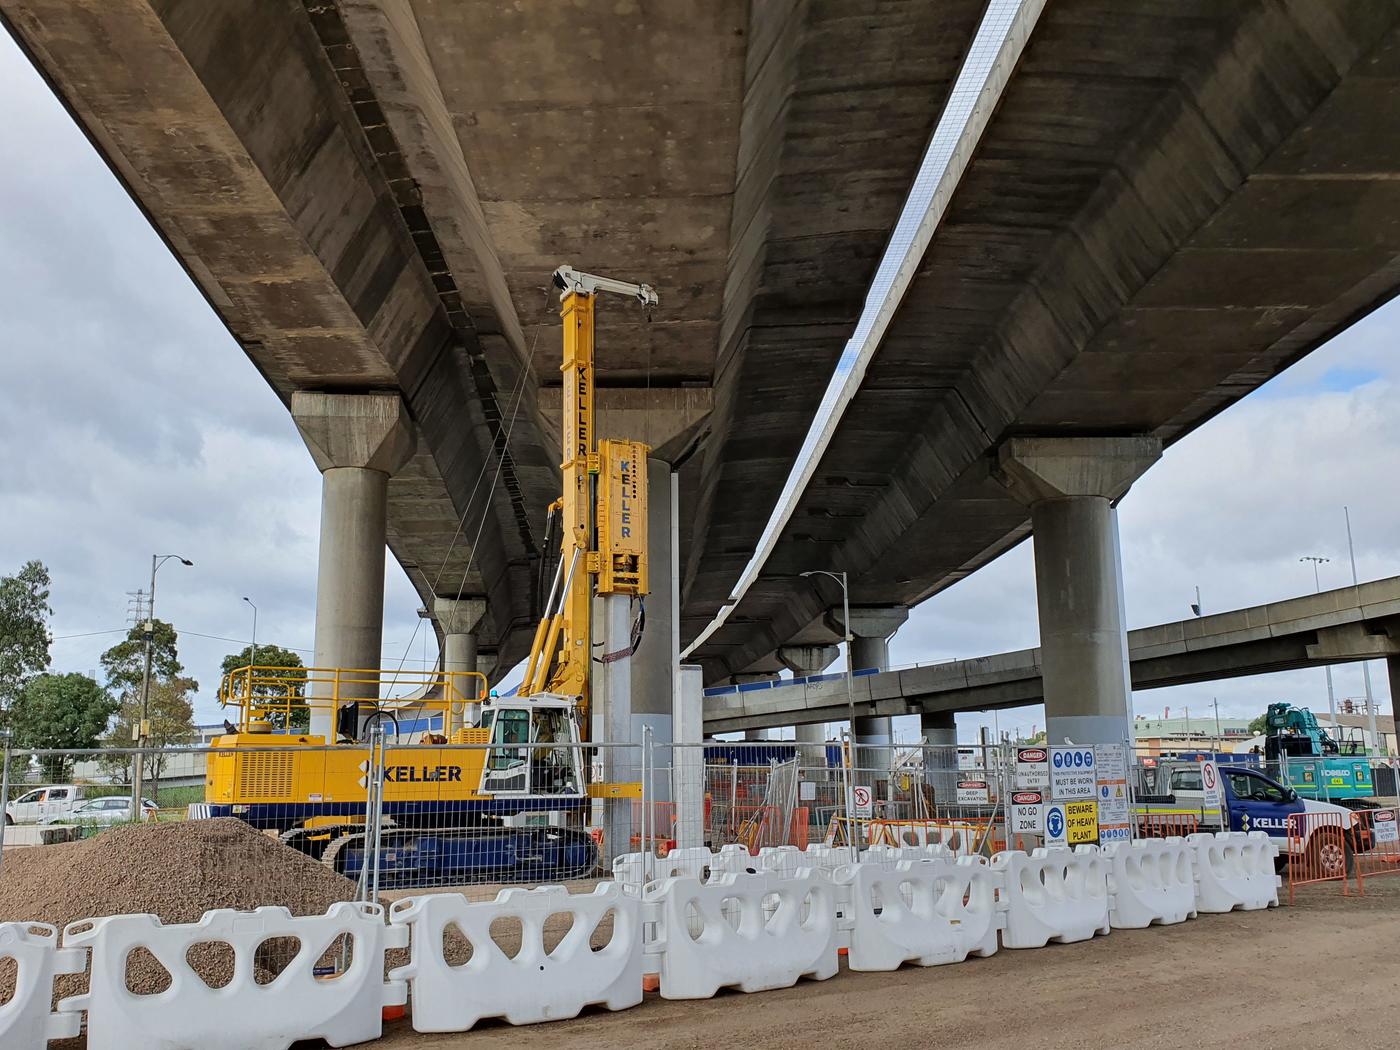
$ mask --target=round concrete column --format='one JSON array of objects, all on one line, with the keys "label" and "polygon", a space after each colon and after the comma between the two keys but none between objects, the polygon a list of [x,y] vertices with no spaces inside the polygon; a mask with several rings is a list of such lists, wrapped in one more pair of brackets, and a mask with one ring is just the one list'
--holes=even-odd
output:
[{"label": "round concrete column", "polygon": [[1116,743],[1130,739],[1131,725],[1129,670],[1116,518],[1112,505],[1161,454],[1161,440],[1146,435],[1129,437],[1016,437],[998,449],[998,475],[1012,495],[1031,510],[1047,734],[1050,745]]},{"label": "round concrete column", "polygon": [[[883,771],[889,769],[890,756],[889,747],[892,742],[892,722],[889,716],[856,717],[852,733],[856,746],[855,759],[858,769]],[[863,636],[856,634],[851,642],[852,670],[876,669],[882,671],[889,669],[888,638],[883,636]]]},{"label": "round concrete column", "polygon": [[949,805],[955,802],[957,774],[957,741],[956,720],[954,712],[927,712],[920,715],[921,735],[925,743],[924,754],[924,765],[926,781],[933,790],[936,805]]},{"label": "round concrete column", "polygon": [[1106,497],[1076,496],[1038,502],[1032,509],[1041,657],[1047,720],[1047,740],[1052,744],[1117,743],[1129,738],[1131,723],[1125,632],[1120,596],[1120,574],[1114,513]]},{"label": "round concrete column", "polygon": [[332,742],[340,735],[358,735],[358,718],[347,718],[342,726],[332,699],[378,698],[382,635],[388,482],[391,475],[407,462],[415,443],[406,410],[397,394],[351,395],[296,391],[292,399],[292,415],[323,477],[321,526],[318,566],[314,665],[327,671],[313,677],[308,690],[311,699],[310,732]]}]

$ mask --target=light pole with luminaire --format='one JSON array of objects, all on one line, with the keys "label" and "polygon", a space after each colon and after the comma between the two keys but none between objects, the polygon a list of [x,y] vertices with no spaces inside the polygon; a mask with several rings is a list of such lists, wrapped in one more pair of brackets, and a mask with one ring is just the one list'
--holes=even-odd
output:
[{"label": "light pole with luminaire", "polygon": [[842,625],[845,644],[846,667],[845,671],[849,724],[849,740],[847,748],[843,748],[847,756],[843,763],[846,769],[847,814],[851,824],[847,827],[853,850],[859,847],[858,836],[856,830],[852,788],[853,778],[855,713],[853,691],[852,633],[850,626],[848,578],[846,571],[836,572],[825,570],[809,570],[798,574],[805,579],[816,575],[824,575],[840,583],[843,595],[843,618]]},{"label": "light pole with luminaire", "polygon": [[[1332,676],[1330,663],[1324,665],[1325,669],[1329,710],[1332,726],[1332,730],[1338,740],[1342,739],[1337,720]],[[1304,556],[1299,559],[1300,563],[1308,562],[1312,563],[1315,580],[1315,593],[1320,593],[1320,586],[1319,565],[1331,560],[1320,556]]]},{"label": "light pole with luminaire", "polygon": [[136,740],[138,751],[134,765],[132,788],[133,795],[132,812],[136,819],[140,819],[143,787],[144,755],[140,750],[144,747],[148,720],[154,625],[154,602],[157,571],[167,560],[176,559],[186,566],[192,566],[194,562],[177,554],[152,555],[152,564],[149,593],[148,616],[144,626],[144,665],[142,686],[140,719],[136,728]]},{"label": "light pole with luminaire", "polygon": [[242,601],[248,604],[253,609],[252,636],[250,651],[250,657],[249,662],[250,666],[256,666],[257,644],[257,622],[258,612],[256,604],[252,602],[250,598],[243,596]]}]

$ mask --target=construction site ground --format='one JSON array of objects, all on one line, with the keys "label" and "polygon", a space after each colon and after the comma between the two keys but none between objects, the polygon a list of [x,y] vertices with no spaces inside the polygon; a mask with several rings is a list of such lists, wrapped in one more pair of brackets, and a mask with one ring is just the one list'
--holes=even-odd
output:
[{"label": "construction site ground", "polygon": [[521,1028],[491,1021],[464,1035],[416,1034],[407,1021],[390,1023],[377,1046],[421,1050],[471,1046],[471,1050],[617,1050],[745,1046],[770,1049],[976,1047],[980,1050],[1020,1050],[1028,1045],[1083,1050],[1102,1048],[1310,1048],[1325,1046],[1393,1046],[1400,1042],[1400,874],[1368,881],[1365,898],[1342,898],[1337,884],[1301,888],[1296,906],[1267,911],[1202,917],[1178,926],[1115,932],[1088,942],[998,954],[957,965],[874,974],[843,971],[827,982],[803,982],[790,989],[755,994],[723,993],[711,1000],[671,1003],[650,992],[641,1007],[624,1012],[589,1011],[575,1020]]}]

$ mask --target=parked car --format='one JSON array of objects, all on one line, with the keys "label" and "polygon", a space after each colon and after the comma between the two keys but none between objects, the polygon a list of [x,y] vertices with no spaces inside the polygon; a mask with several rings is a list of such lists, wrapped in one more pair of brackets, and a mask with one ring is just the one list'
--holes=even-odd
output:
[{"label": "parked car", "polygon": [[[131,798],[127,796],[109,796],[88,800],[65,814],[49,816],[39,820],[41,824],[69,823],[107,825],[132,821]],[[142,799],[142,820],[153,820],[159,807],[150,799]]]},{"label": "parked car", "polygon": [[32,789],[5,806],[5,824],[37,823],[51,817],[63,817],[86,800],[86,791],[82,785],[53,785]]}]

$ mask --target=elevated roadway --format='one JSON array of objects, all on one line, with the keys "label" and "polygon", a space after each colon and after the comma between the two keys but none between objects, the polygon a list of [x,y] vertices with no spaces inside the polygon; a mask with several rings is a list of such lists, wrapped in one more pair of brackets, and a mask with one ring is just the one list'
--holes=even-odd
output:
[{"label": "elevated roadway", "polygon": [[[1393,696],[1400,695],[1400,576],[1312,595],[1128,632],[1132,685],[1136,691],[1367,659],[1388,659]],[[977,658],[876,673],[858,672],[852,683],[857,717],[942,714],[1023,706],[1044,702],[1040,649],[1030,649]],[[844,674],[830,674],[811,679],[712,688],[705,696],[704,721],[706,734],[848,720],[848,701]]]},{"label": "elevated roadway", "polygon": [[[386,473],[385,537],[433,616],[454,665],[502,673],[525,652],[548,574],[543,509],[558,491],[557,320],[547,281],[558,262],[656,284],[664,298],[653,318],[607,303],[600,322],[600,429],[644,438],[681,472],[682,643],[692,640],[726,599],[768,518],[846,340],[984,9],[984,0],[672,0],[575,5],[441,0],[0,0],[0,17],[160,232],[278,397],[381,395],[402,408],[400,417],[321,406],[313,422],[323,469]],[[906,609],[963,577],[1027,534],[1030,513],[998,479],[998,452],[1015,435],[1147,436],[1168,445],[1394,294],[1400,283],[1400,155],[1389,127],[1400,68],[1400,0],[1319,4],[1201,0],[1053,0],[1045,10],[886,341],[759,583],[698,655],[709,681],[776,669],[780,645],[831,641],[832,587],[796,577],[809,567],[849,568],[857,607]],[[359,546],[335,546],[322,575],[357,571]],[[372,456],[362,435],[352,417],[383,426]],[[328,509],[379,504],[329,491]],[[372,597],[373,579],[345,589]]]}]

